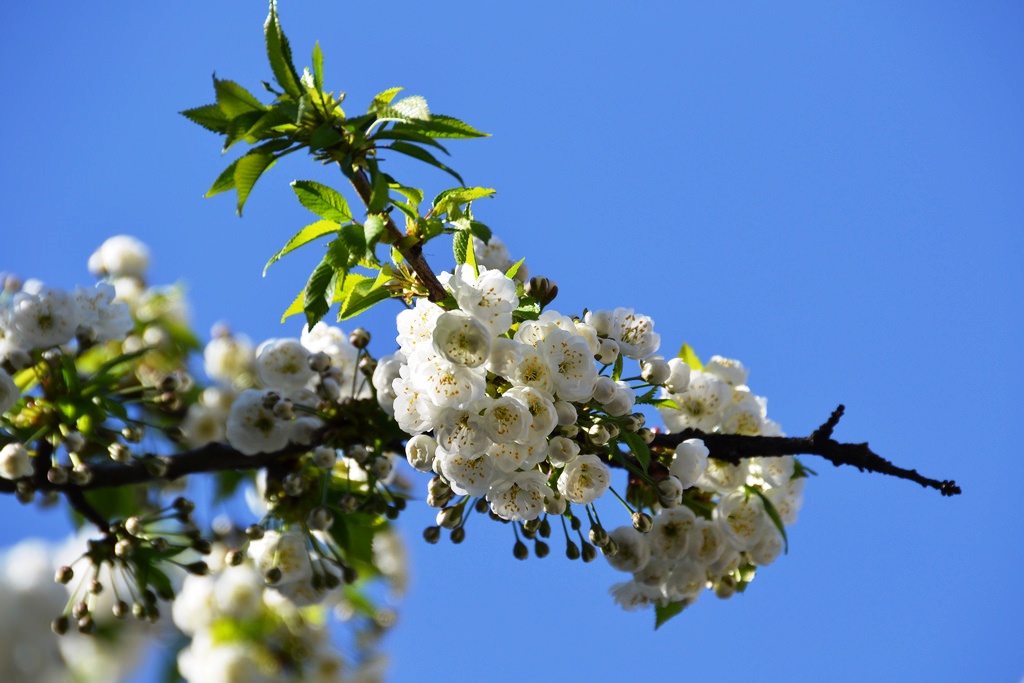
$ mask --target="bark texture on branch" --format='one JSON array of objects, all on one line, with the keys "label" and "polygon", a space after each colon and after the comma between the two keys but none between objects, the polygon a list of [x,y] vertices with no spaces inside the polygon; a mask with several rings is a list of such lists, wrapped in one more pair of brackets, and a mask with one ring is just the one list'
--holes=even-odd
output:
[{"label": "bark texture on branch", "polygon": [[651,446],[656,447],[673,448],[686,439],[695,438],[701,439],[710,452],[710,457],[735,464],[746,458],[809,454],[817,455],[826,459],[836,466],[846,465],[855,467],[862,471],[873,472],[908,480],[939,491],[943,496],[959,495],[962,491],[954,480],[937,480],[923,476],[915,470],[899,467],[872,451],[866,443],[841,443],[832,439],[832,432],[844,412],[844,406],[840,405],[824,423],[808,437],[789,437],[751,436],[715,433],[709,434],[694,430],[668,434],[657,434]]}]

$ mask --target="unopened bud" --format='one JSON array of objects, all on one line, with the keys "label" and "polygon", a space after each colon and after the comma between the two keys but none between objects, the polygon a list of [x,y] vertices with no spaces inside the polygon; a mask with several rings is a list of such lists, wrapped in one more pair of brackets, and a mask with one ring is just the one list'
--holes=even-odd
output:
[{"label": "unopened bud", "polygon": [[108,448],[108,453],[110,457],[114,462],[123,463],[129,462],[132,457],[131,449],[125,444],[118,442],[113,442]]},{"label": "unopened bud", "polygon": [[441,531],[439,526],[431,526],[424,529],[423,536],[426,541],[431,544],[436,544],[440,538]]},{"label": "unopened bud", "polygon": [[558,293],[558,289],[557,285],[546,277],[534,276],[527,283],[524,288],[526,292],[543,306],[547,305],[555,299]]},{"label": "unopened bud", "polygon": [[349,341],[356,349],[364,349],[369,344],[371,337],[369,332],[363,328],[360,327],[353,330],[349,335]]},{"label": "unopened bud", "polygon": [[326,353],[322,351],[310,354],[307,360],[310,369],[317,373],[321,373],[327,370],[331,365],[331,361],[330,356]]},{"label": "unopened bud", "polygon": [[281,420],[290,420],[295,417],[294,405],[292,401],[288,399],[282,399],[275,404],[273,408],[273,413],[275,417]]},{"label": "unopened bud", "polygon": [[543,558],[547,556],[550,552],[550,548],[548,544],[538,539],[535,541],[534,548],[534,552],[537,558]]},{"label": "unopened bud", "polygon": [[448,507],[439,510],[436,516],[436,523],[443,528],[453,529],[461,523],[462,519],[462,508],[458,507]]},{"label": "unopened bud", "polygon": [[325,531],[331,528],[334,522],[334,517],[330,510],[325,506],[319,506],[310,511],[307,517],[307,525],[310,529],[320,531]]},{"label": "unopened bud", "polygon": [[314,449],[312,454],[313,464],[322,469],[329,469],[333,468],[337,460],[337,451],[333,448],[321,446]]},{"label": "unopened bud", "polygon": [[609,536],[602,526],[594,523],[589,532],[590,542],[599,547],[603,547],[609,542]]},{"label": "unopened bud", "polygon": [[597,554],[596,548],[591,544],[583,541],[582,546],[581,555],[583,562],[588,563],[594,560]]},{"label": "unopened bud", "polygon": [[576,543],[571,540],[572,539],[567,539],[566,553],[566,557],[570,560],[574,560],[579,559],[581,554],[579,548]]},{"label": "unopened bud", "polygon": [[646,513],[639,511],[635,511],[632,516],[632,524],[634,528],[642,533],[648,533],[652,527],[653,521],[651,517]]},{"label": "unopened bud", "polygon": [[51,621],[51,630],[58,635],[64,635],[69,631],[70,621],[67,616],[61,616]]},{"label": "unopened bud", "polygon": [[205,561],[197,561],[184,566],[186,567],[184,568],[191,574],[198,576],[206,576],[209,572],[209,567]]},{"label": "unopened bud", "polygon": [[527,546],[521,540],[517,540],[514,546],[513,550],[513,554],[516,559],[522,560],[526,560],[529,555],[529,551]]},{"label": "unopened bud", "polygon": [[251,540],[259,540],[263,538],[265,534],[265,531],[263,527],[257,524],[252,524],[247,527],[245,531],[246,536]]},{"label": "unopened bud", "polygon": [[69,566],[62,566],[57,571],[54,578],[55,582],[66,585],[73,579],[74,575],[73,569]]},{"label": "unopened bud", "polygon": [[393,467],[391,460],[386,457],[379,457],[373,461],[370,470],[377,479],[385,479],[391,474]]},{"label": "unopened bud", "polygon": [[736,588],[735,580],[730,576],[727,575],[720,578],[714,585],[714,589],[716,596],[722,599],[727,599],[731,597],[735,594]]},{"label": "unopened bud", "polygon": [[127,558],[132,556],[134,549],[132,542],[126,539],[121,539],[115,545],[114,552],[116,557],[121,558]]},{"label": "unopened bud", "polygon": [[457,527],[451,531],[450,540],[455,544],[461,544],[465,539],[466,534],[464,527]]}]

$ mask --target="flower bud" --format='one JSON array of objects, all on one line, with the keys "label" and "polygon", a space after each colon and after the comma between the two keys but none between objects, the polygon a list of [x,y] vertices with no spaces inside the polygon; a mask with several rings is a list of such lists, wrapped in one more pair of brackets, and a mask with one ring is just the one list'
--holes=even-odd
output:
[{"label": "flower bud", "polygon": [[588,563],[594,560],[597,556],[597,552],[594,546],[589,543],[585,542],[582,544],[581,555],[583,562]]},{"label": "flower bud", "polygon": [[307,525],[310,529],[320,531],[326,531],[332,527],[334,522],[334,516],[326,506],[319,506],[310,511],[307,517]]},{"label": "flower bud", "polygon": [[360,327],[353,330],[349,336],[349,341],[356,349],[364,349],[369,344],[371,337],[370,333],[366,330]]},{"label": "flower bud", "polygon": [[679,478],[673,475],[669,475],[668,477],[658,482],[657,486],[659,501],[663,507],[669,508],[677,506],[681,504],[683,491],[684,489],[682,483]]},{"label": "flower bud", "polygon": [[575,542],[570,539],[567,539],[566,554],[567,559],[571,560],[575,560],[580,558],[581,553],[579,548]]},{"label": "flower bud", "polygon": [[129,447],[119,442],[112,442],[108,448],[108,453],[112,461],[120,463],[125,463],[130,461],[133,456]]},{"label": "flower bud", "polygon": [[460,544],[464,541],[465,537],[465,531],[464,527],[457,527],[451,531],[450,540],[455,544]]},{"label": "flower bud", "polygon": [[317,373],[321,373],[327,370],[331,365],[331,360],[329,355],[322,351],[311,353],[307,360],[310,369]]},{"label": "flower bud", "polygon": [[652,527],[653,523],[652,517],[646,513],[639,511],[637,511],[632,514],[632,524],[634,528],[642,533],[648,533]]},{"label": "flower bud", "polygon": [[329,469],[333,468],[337,460],[337,451],[333,448],[325,446],[321,446],[314,449],[312,453],[312,460],[314,465],[322,469]]},{"label": "flower bud", "polygon": [[551,303],[556,297],[558,293],[558,285],[545,277],[533,276],[524,287],[526,293],[535,299],[542,307]]},{"label": "flower bud", "polygon": [[54,582],[66,585],[73,579],[74,573],[70,566],[62,566],[56,571]]},{"label": "flower bud", "polygon": [[661,386],[671,377],[671,368],[668,362],[660,355],[652,355],[641,362],[641,375],[642,379],[650,384]]},{"label": "flower bud", "polygon": [[538,539],[535,541],[534,548],[534,553],[537,558],[543,558],[547,556],[550,552],[550,548],[548,544]]},{"label": "flower bud", "polygon": [[453,529],[461,524],[462,518],[462,509],[459,507],[448,507],[439,510],[436,516],[436,523],[443,528]]},{"label": "flower bud", "polygon": [[522,560],[526,560],[529,555],[529,551],[527,546],[521,540],[517,540],[514,546],[513,550],[513,554],[516,559]]},{"label": "flower bud", "polygon": [[431,526],[424,529],[423,536],[426,541],[431,544],[436,544],[440,538],[441,531],[439,526]]},{"label": "flower bud", "polygon": [[65,615],[55,618],[51,623],[51,630],[58,635],[64,635],[68,632],[70,624],[69,618]]}]

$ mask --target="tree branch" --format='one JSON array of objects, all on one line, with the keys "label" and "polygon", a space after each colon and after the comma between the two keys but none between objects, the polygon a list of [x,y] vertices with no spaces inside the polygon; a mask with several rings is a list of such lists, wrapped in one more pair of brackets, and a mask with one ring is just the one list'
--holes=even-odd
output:
[{"label": "tree branch", "polygon": [[[387,215],[385,228],[392,239],[395,246],[405,258],[428,291],[429,300],[436,303],[445,299],[448,294],[423,256],[421,246],[418,244],[410,248],[402,248],[401,241],[405,238],[405,234],[397,227],[390,215]],[[363,170],[357,169],[349,176],[352,184],[363,203],[369,206],[373,189],[366,174]]]},{"label": "tree branch", "polygon": [[844,408],[841,404],[825,422],[808,437],[786,437],[752,436],[714,433],[709,434],[696,430],[690,430],[669,434],[656,434],[652,447],[673,448],[685,440],[692,438],[701,439],[710,452],[710,457],[737,465],[743,458],[809,454],[821,456],[836,466],[847,465],[855,467],[861,471],[873,472],[908,480],[939,491],[944,497],[961,494],[961,488],[952,480],[937,480],[922,476],[916,470],[901,468],[873,452],[866,443],[840,443],[831,438],[833,430],[843,413]]}]

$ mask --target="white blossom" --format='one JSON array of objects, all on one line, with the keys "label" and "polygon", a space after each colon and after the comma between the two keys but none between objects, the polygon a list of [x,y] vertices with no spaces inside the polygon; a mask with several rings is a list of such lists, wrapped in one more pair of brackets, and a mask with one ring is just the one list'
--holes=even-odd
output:
[{"label": "white blossom", "polygon": [[557,481],[557,486],[560,493],[573,503],[584,504],[591,503],[606,492],[610,484],[610,472],[608,466],[595,455],[591,454],[582,454],[568,463]]},{"label": "white blossom", "polygon": [[543,512],[545,498],[552,495],[545,476],[536,470],[508,474],[492,482],[487,495],[492,511],[501,518],[512,521],[523,521],[535,519]]},{"label": "white blossom", "polygon": [[23,291],[14,295],[9,320],[17,346],[27,350],[48,348],[69,342],[74,336],[79,323],[78,306],[74,298],[67,292],[57,289],[45,289],[35,294],[31,294]]},{"label": "white blossom", "polygon": [[24,445],[19,442],[11,442],[0,448],[0,477],[11,480],[31,475],[33,471],[31,459]]},{"label": "white blossom", "polygon": [[5,413],[13,407],[20,399],[21,393],[13,379],[4,369],[0,368],[0,414]]},{"label": "white blossom", "polygon": [[619,342],[621,353],[629,358],[639,360],[648,356],[655,352],[660,345],[660,335],[654,331],[654,324],[652,319],[648,316],[636,313],[630,308],[617,308],[614,312],[614,323],[610,337]]},{"label": "white blossom", "polygon": [[713,374],[732,386],[740,386],[746,384],[749,372],[740,361],[715,355],[704,366],[703,371],[707,373]]},{"label": "white blossom", "polygon": [[479,367],[487,361],[490,354],[491,336],[489,331],[482,323],[463,311],[447,311],[438,317],[432,337],[433,347],[438,354],[451,363],[472,368]]},{"label": "white blossom", "polygon": [[494,336],[505,333],[512,324],[512,312],[519,305],[515,282],[498,270],[483,268],[478,269],[479,275],[474,274],[472,267],[467,264],[456,266],[454,274],[445,283],[450,289],[460,308],[486,326]]},{"label": "white blossom", "polygon": [[142,279],[149,264],[149,251],[146,245],[134,237],[123,235],[119,235],[108,238],[90,257],[88,263],[89,271],[99,276],[108,276],[112,278],[127,277]]},{"label": "white blossom", "polygon": [[409,439],[406,444],[406,456],[409,463],[417,470],[423,472],[429,472],[431,471],[437,444],[433,438],[425,434],[418,434]]},{"label": "white blossom", "polygon": [[288,423],[278,419],[271,408],[265,407],[268,391],[249,389],[240,394],[232,406],[226,425],[226,438],[235,449],[247,455],[280,450],[288,443],[289,432]]},{"label": "white blossom", "polygon": [[617,570],[634,573],[643,570],[650,560],[651,554],[650,547],[646,536],[631,526],[621,526],[608,533],[609,537],[617,546],[617,553],[605,555],[610,565]]},{"label": "white blossom", "polygon": [[255,355],[253,346],[246,337],[226,334],[213,337],[204,348],[204,368],[206,375],[229,386],[238,385],[240,380],[254,371]]},{"label": "white blossom", "polygon": [[709,452],[701,439],[688,439],[677,445],[669,467],[671,474],[678,478],[684,489],[689,488],[695,484],[703,473],[707,465]]},{"label": "white blossom", "polygon": [[289,390],[301,388],[315,375],[308,362],[310,353],[303,345],[299,339],[291,338],[283,338],[264,341],[257,350],[256,359],[256,369],[265,386],[281,390]]}]

